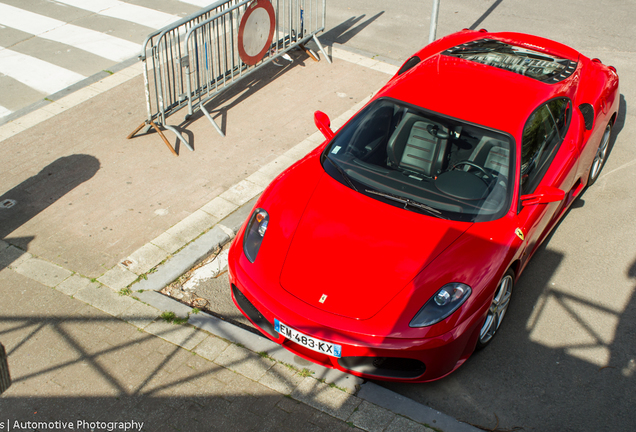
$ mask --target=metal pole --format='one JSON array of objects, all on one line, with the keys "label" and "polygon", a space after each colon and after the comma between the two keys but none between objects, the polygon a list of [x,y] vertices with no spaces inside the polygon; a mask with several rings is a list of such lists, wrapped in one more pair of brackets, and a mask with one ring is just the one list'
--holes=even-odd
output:
[{"label": "metal pole", "polygon": [[0,342],[0,394],[7,390],[11,384],[11,378],[9,372],[7,355],[4,347]]},{"label": "metal pole", "polygon": [[431,18],[429,37],[429,44],[436,40],[436,33],[438,17],[439,8],[440,0],[434,0],[433,2],[433,6]]}]

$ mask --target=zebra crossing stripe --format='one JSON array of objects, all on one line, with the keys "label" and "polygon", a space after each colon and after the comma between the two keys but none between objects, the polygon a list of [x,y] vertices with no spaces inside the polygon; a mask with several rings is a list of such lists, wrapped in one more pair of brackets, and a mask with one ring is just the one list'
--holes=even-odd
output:
[{"label": "zebra crossing stripe", "polygon": [[96,13],[100,15],[116,18],[142,25],[155,29],[159,29],[181,18],[180,16],[169,14],[152,9],[116,0],[55,0],[60,3]]},{"label": "zebra crossing stripe", "polygon": [[0,24],[9,27],[46,39],[72,46],[114,61],[122,61],[132,57],[140,52],[141,46],[135,43],[96,31],[80,27],[38,14],[0,3]]},{"label": "zebra crossing stripe", "polygon": [[183,3],[191,4],[203,8],[209,6],[212,2],[212,0],[177,0]]},{"label": "zebra crossing stripe", "polygon": [[33,57],[7,49],[0,49],[0,73],[8,76],[24,84],[48,95],[55,93],[85,78],[84,76],[61,67]]}]

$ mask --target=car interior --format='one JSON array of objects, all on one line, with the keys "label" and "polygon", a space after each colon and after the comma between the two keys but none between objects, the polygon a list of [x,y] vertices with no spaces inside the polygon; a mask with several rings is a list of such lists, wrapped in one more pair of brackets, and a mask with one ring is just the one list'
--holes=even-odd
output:
[{"label": "car interior", "polygon": [[420,111],[385,100],[370,107],[351,122],[335,137],[326,154],[336,160],[350,178],[369,188],[404,197],[445,211],[461,213],[492,213],[500,210],[507,196],[510,161],[510,141],[505,135],[474,125]]}]

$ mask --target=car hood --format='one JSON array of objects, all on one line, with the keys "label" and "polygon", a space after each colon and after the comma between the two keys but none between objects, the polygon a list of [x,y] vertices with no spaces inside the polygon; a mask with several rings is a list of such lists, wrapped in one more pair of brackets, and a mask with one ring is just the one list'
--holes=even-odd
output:
[{"label": "car hood", "polygon": [[459,237],[471,224],[439,219],[387,204],[354,191],[336,181],[327,175],[323,175],[299,222],[290,245],[280,276],[280,283],[285,290],[303,301],[330,313],[361,320],[371,318],[384,306],[436,257]]}]

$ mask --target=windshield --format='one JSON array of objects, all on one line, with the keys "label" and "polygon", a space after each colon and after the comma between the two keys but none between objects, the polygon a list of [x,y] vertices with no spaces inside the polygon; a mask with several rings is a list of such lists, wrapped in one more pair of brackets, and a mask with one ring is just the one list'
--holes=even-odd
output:
[{"label": "windshield", "polygon": [[433,216],[463,221],[487,221],[501,217],[509,207],[512,181],[510,171],[513,156],[511,138],[503,133],[432,113],[388,99],[381,99],[369,105],[353,119],[335,136],[322,155],[322,164],[326,172],[341,183],[359,192],[389,204]]}]

